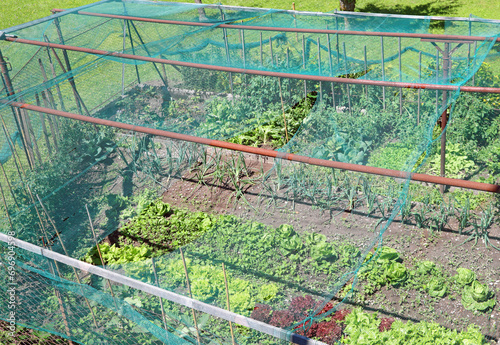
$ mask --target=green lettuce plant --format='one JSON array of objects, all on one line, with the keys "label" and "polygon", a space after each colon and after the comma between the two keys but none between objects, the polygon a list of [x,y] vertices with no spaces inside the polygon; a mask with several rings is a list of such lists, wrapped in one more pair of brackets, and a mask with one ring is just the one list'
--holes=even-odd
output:
[{"label": "green lettuce plant", "polygon": [[405,282],[408,278],[408,272],[406,268],[403,264],[396,262],[391,262],[387,267],[385,271],[385,275],[387,279],[391,284],[396,286],[401,284]]},{"label": "green lettuce plant", "polygon": [[436,265],[434,262],[426,260],[419,263],[416,270],[417,274],[423,275],[428,274],[430,274],[436,271]]},{"label": "green lettuce plant", "polygon": [[472,271],[468,269],[461,267],[457,269],[457,273],[454,277],[456,282],[461,286],[465,286],[470,285],[475,281],[476,277],[475,273]]},{"label": "green lettuce plant", "polygon": [[430,280],[428,284],[424,285],[424,287],[427,291],[431,297],[443,297],[447,294],[448,290],[448,287],[444,280],[439,278],[434,277]]},{"label": "green lettuce plant", "polygon": [[477,281],[473,281],[470,286],[465,286],[462,296],[462,303],[465,309],[473,311],[479,311],[484,312],[494,307],[496,303],[494,296],[494,293],[490,290],[486,284],[482,284]]},{"label": "green lettuce plant", "polygon": [[285,255],[290,255],[290,254],[298,252],[303,247],[303,243],[299,236],[297,235],[291,236],[293,237],[283,239],[281,243],[281,248],[283,251]]}]

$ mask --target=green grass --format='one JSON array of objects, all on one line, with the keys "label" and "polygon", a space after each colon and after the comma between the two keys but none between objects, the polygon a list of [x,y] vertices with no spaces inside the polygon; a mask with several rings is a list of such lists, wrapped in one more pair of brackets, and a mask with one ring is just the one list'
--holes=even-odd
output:
[{"label": "green grass", "polygon": [[[466,17],[470,14],[480,17],[492,19],[500,19],[500,1],[482,0],[444,0],[440,1],[426,0],[357,0],[356,11],[418,15],[441,15]],[[54,8],[70,8],[90,4],[94,0],[33,0],[29,1],[9,0],[1,0],[0,5],[0,29],[6,28],[50,15],[50,10]],[[223,5],[233,5],[282,9],[291,9],[292,1],[276,0],[222,0]],[[338,1],[310,0],[306,1],[295,1],[297,10],[329,12],[339,7]],[[204,3],[216,3],[220,0],[203,0]]]}]

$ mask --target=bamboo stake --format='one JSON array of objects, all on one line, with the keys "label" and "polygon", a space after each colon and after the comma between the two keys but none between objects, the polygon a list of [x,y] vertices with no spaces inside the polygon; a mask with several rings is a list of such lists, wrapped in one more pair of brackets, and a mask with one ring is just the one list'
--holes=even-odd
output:
[{"label": "bamboo stake", "polygon": [[[163,301],[161,297],[158,297],[161,309],[162,317],[162,319],[165,331],[166,331],[167,339],[169,334],[167,330],[167,328],[166,317],[164,308]],[[152,266],[155,282],[156,286],[159,287],[161,287],[160,286],[157,274],[155,262],[155,258],[153,257],[151,258],[152,262]]]},{"label": "bamboo stake", "polygon": [[[39,113],[40,120],[42,124],[42,130],[44,137],[45,143],[47,147],[49,155],[49,162],[51,162],[52,150],[48,136],[47,130],[45,122],[45,114],[43,113]],[[37,106],[40,106],[41,105],[40,100],[38,93],[35,93],[36,102]]]},{"label": "bamboo stake", "polygon": [[26,124],[28,131],[28,136],[29,136],[31,132],[33,139],[32,141],[34,150],[39,161],[42,166],[43,166],[43,162],[39,149],[36,136],[33,129],[30,118],[26,111],[25,110],[21,110],[25,113],[24,114],[26,120]]},{"label": "bamboo stake", "polygon": [[[70,344],[74,344],[71,339],[70,329],[67,318],[66,309],[61,295],[58,289],[54,285],[54,291],[55,295],[58,300],[59,306],[61,313],[65,330],[68,340]],[[35,203],[35,208],[37,211],[37,213],[41,226],[42,233],[44,237],[42,237],[42,243],[43,247],[50,250],[52,249],[49,240],[48,236],[37,208]],[[51,261],[47,261],[51,275],[56,276],[56,270],[58,278],[62,278],[61,274],[56,261],[53,262],[55,269],[52,265]]]},{"label": "bamboo stake", "polygon": [[[186,279],[187,287],[190,298],[192,298],[192,293],[191,291],[189,277],[186,263],[182,248],[179,248],[184,267]],[[196,316],[194,309],[191,309],[195,328],[196,329],[197,337],[197,341],[198,345],[201,345],[200,335],[199,333]]]},{"label": "bamboo stake", "polygon": [[[50,216],[41,199],[37,193],[36,196],[47,218],[51,224],[55,231],[60,243],[63,250],[66,256],[69,256],[59,232],[54,222]],[[91,313],[94,324],[97,330],[98,326],[94,312],[90,304],[90,303],[86,297],[84,297],[84,298],[89,309]],[[73,266],[72,268],[73,272],[76,278],[78,284],[82,284],[79,276],[75,268]],[[83,297],[84,296],[83,289],[80,287],[81,292]]]},{"label": "bamboo stake", "polygon": [[16,209],[17,207],[18,211],[20,211],[20,207],[17,200],[15,196],[15,194],[12,189],[12,187],[5,171],[3,164],[0,164],[1,169],[3,173],[3,175],[6,181],[10,192],[16,205]]},{"label": "bamboo stake", "polygon": [[283,99],[281,82],[281,78],[278,78],[279,86],[280,96],[282,111],[283,115],[285,132],[286,138],[286,143],[290,142],[289,141],[287,126],[286,118],[285,114],[284,105]]},{"label": "bamboo stake", "polygon": [[[55,69],[50,52],[49,47],[47,47],[47,51],[49,62],[49,64],[53,78],[56,79],[57,75],[55,71]],[[55,86],[56,88],[59,100],[60,100],[61,108],[64,111],[66,111],[62,95],[60,88],[59,83],[56,82]],[[48,41],[47,37],[46,40]]]},{"label": "bamboo stake", "polygon": [[[2,122],[2,126],[6,139],[9,144],[14,160],[20,179],[23,180],[23,174],[25,178],[26,174],[23,167],[22,166],[22,162],[20,158],[15,149],[15,144],[12,140],[8,129],[6,125],[3,117],[0,112],[0,118]],[[24,173],[21,175],[21,171]],[[16,161],[19,161],[19,165],[18,162]],[[16,159],[17,156],[17,160]]]},{"label": "bamboo stake", "polygon": [[[2,185],[0,182],[0,191],[2,195],[2,198],[3,202],[6,212],[7,217],[11,228],[14,232],[14,229],[11,217],[10,216],[10,212],[9,214],[8,208],[5,197]],[[3,166],[2,169],[3,171]]]},{"label": "bamboo stake", "polygon": [[[223,271],[225,284],[226,296],[227,310],[230,311],[231,311],[230,307],[230,303],[229,292],[228,284],[225,267],[224,263],[222,263],[222,267]],[[233,330],[232,323],[233,322],[229,321],[230,330],[232,342],[233,345],[235,345],[235,339]]]},{"label": "bamboo stake", "polygon": [[[58,139],[56,135],[56,134],[53,122],[51,116],[47,116],[47,117],[49,124],[50,132],[51,130],[52,140],[53,140],[56,153],[58,153],[59,152],[58,143],[57,144]],[[43,90],[41,93],[42,97],[45,107],[48,107],[48,101],[44,92]]]},{"label": "bamboo stake", "polygon": [[[87,205],[85,205],[85,207],[89,220],[90,226],[95,244],[96,244],[97,251],[102,264],[103,268],[106,268],[106,266],[98,243],[96,234],[93,225],[92,219]],[[108,286],[116,308],[118,311],[118,308],[114,294],[112,287],[109,280],[107,278],[106,281]]]},{"label": "bamboo stake", "polygon": [[[384,53],[384,49],[383,36],[380,37],[381,41],[381,56],[382,74],[382,80],[385,81],[385,68]],[[385,86],[382,87],[383,99],[383,109],[385,110],[386,107],[385,102],[386,95],[385,92]]]}]

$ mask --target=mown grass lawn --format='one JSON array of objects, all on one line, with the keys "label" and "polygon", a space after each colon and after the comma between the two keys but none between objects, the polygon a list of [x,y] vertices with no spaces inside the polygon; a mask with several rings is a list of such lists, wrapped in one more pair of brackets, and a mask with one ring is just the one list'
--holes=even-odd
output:
[{"label": "mown grass lawn", "polygon": [[[480,17],[492,19],[500,19],[500,1],[496,0],[444,0],[440,1],[430,0],[357,0],[356,11],[421,15],[459,16],[466,17],[470,14]],[[49,15],[52,8],[71,8],[92,3],[95,0],[31,0],[27,1],[11,0],[1,0],[0,5],[0,29],[6,28],[26,22]],[[282,9],[291,9],[293,1],[285,0],[203,0],[204,3],[214,3],[221,2],[225,5],[233,5]],[[317,0],[300,1],[296,0],[296,10],[329,12],[339,7],[338,0],[329,1]]]}]

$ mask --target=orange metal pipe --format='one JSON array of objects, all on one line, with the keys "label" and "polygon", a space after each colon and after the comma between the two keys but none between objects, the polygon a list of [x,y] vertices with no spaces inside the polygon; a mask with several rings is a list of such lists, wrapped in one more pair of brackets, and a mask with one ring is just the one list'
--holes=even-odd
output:
[{"label": "orange metal pipe", "polygon": [[374,167],[315,158],[310,157],[249,146],[193,136],[140,126],[133,125],[66,112],[19,102],[11,102],[1,101],[11,106],[38,112],[64,117],[95,124],[107,126],[159,136],[202,144],[210,146],[249,153],[275,158],[304,163],[314,165],[371,174],[405,179],[409,178],[416,181],[466,188],[495,193],[500,193],[500,185],[496,185],[443,177],[427,175]]},{"label": "orange metal pipe", "polygon": [[500,88],[448,85],[440,85],[416,83],[394,82],[345,78],[321,76],[280,72],[256,70],[223,66],[219,66],[204,64],[179,61],[114,52],[60,44],[12,37],[6,37],[5,40],[13,42],[60,49],[75,51],[102,56],[110,56],[120,58],[181,66],[228,72],[257,75],[305,80],[311,80],[349,84],[370,85],[400,88],[441,90],[448,91],[454,91],[458,90],[466,92],[500,93]]},{"label": "orange metal pipe", "polygon": [[[215,22],[208,23],[204,22],[194,22],[173,20],[155,19],[151,18],[130,16],[107,14],[97,13],[82,11],[78,11],[77,14],[85,15],[119,19],[132,20],[145,22],[192,26],[213,27],[248,30],[269,31],[293,32],[302,33],[325,34],[357,35],[368,36],[402,37],[435,39],[462,40],[476,41],[495,40],[500,43],[500,38],[477,36],[453,35],[435,34],[413,33],[381,32],[360,31],[342,30],[319,29],[301,28],[277,27],[228,24],[222,24]],[[63,12],[66,10],[60,9],[53,9],[52,13]]]}]

